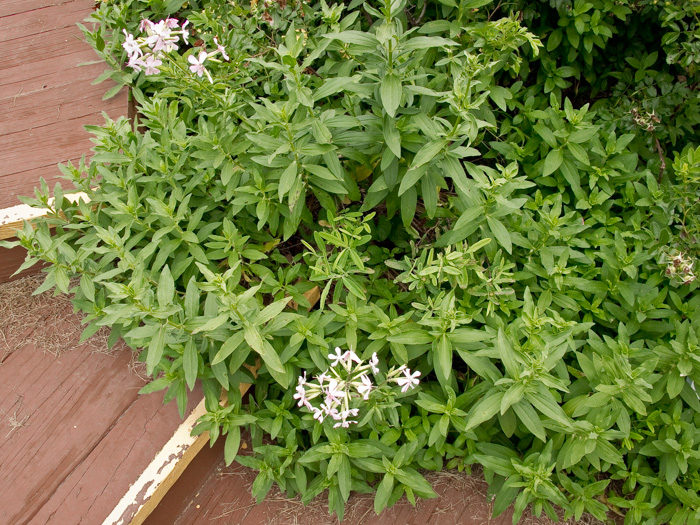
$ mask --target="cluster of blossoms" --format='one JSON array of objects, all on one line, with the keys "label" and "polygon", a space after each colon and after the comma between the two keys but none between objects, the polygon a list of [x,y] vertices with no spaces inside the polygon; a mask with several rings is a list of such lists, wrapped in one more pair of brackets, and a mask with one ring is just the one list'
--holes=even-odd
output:
[{"label": "cluster of blossoms", "polygon": [[641,113],[638,108],[633,108],[630,112],[632,116],[634,123],[649,132],[653,132],[655,129],[657,124],[661,123],[661,121],[656,115],[654,110],[650,113],[647,112]]},{"label": "cluster of blossoms", "polygon": [[[395,383],[400,386],[403,393],[419,384],[420,371],[412,372],[404,365],[389,371],[382,385],[375,385],[372,379],[380,374],[377,353],[373,354],[371,359],[365,365],[354,351],[349,350],[344,353],[337,347],[335,353],[327,356],[331,361],[331,367],[315,378],[315,382],[307,381],[306,372],[299,377],[294,398],[298,400],[298,407],[304,406],[313,413],[315,419],[322,423],[329,416],[336,421],[333,428],[349,428],[350,424],[357,424],[357,421],[347,419],[351,417],[357,417],[360,409],[356,407],[363,400],[367,401],[373,391],[388,383]],[[323,398],[319,407],[312,405],[311,400]],[[371,371],[372,377],[368,376]]]},{"label": "cluster of blossoms", "polygon": [[[143,71],[147,76],[161,73],[158,67],[162,65],[162,58],[166,54],[179,49],[180,37],[184,45],[188,44],[189,32],[187,28],[189,21],[185,21],[181,26],[177,19],[168,18],[157,22],[153,22],[143,19],[139,26],[140,32],[146,32],[144,36],[136,38],[124,29],[125,40],[122,46],[129,56],[128,66],[138,72]],[[206,75],[210,82],[214,81],[204,65],[205,60],[211,60],[218,62],[214,57],[219,54],[226,60],[230,60],[225,49],[215,37],[214,42],[218,48],[214,52],[200,51],[195,57],[194,53],[188,57],[189,69],[199,77]]]},{"label": "cluster of blossoms", "polygon": [[696,280],[696,276],[693,271],[693,261],[686,257],[680,252],[676,254],[668,256],[667,267],[665,273],[670,277],[679,279],[684,284],[689,284]]}]

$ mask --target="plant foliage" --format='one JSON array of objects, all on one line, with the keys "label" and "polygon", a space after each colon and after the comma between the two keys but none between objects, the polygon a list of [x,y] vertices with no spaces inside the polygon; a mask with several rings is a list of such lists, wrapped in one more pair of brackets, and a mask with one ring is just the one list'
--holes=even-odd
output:
[{"label": "plant foliage", "polygon": [[[60,167],[72,184],[89,195],[91,202],[70,203],[57,185],[52,203],[45,183],[29,203],[51,208],[49,216],[18,234],[31,259],[51,262],[41,289],[75,294],[75,306],[86,314],[86,337],[105,326],[139,352],[154,380],[143,391],[165,390],[185,414],[188,390],[201,380],[209,410],[195,430],[226,438],[226,458],[260,470],[252,491],[261,500],[274,484],[308,502],[327,488],[330,510],[341,516],[351,491],[374,492],[377,512],[401,499],[434,495],[419,471],[483,465],[498,514],[514,503],[516,520],[529,504],[555,518],[554,505],[578,519],[585,511],[604,521],[608,511],[626,514],[625,523],[700,523],[700,340],[700,299],[694,264],[700,252],[699,42],[698,1],[618,0],[512,0],[391,0],[332,4],[300,1],[116,0],[101,2],[84,34],[110,67],[101,78],[117,82],[107,97],[127,85],[140,110],[136,123],[123,118],[90,128],[95,145],[92,160]],[[381,374],[404,365],[422,373],[419,388],[367,399],[350,429],[319,422],[293,398],[296,377],[326,371],[331,347],[353,350],[365,361],[377,353]],[[128,68],[124,33],[137,34],[141,19],[166,19],[189,20],[190,43],[163,56],[158,75]],[[206,62],[208,77],[193,74],[200,51],[215,49],[221,43],[230,58]],[[252,434],[253,455],[237,456],[242,427]],[[253,383],[253,395],[241,400],[239,385]]]}]

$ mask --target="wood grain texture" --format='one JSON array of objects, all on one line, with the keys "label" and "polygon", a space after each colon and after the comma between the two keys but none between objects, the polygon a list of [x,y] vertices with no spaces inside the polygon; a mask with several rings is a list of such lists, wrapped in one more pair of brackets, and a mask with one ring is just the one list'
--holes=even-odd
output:
[{"label": "wood grain texture", "polygon": [[[61,485],[76,470],[136,399],[143,381],[129,370],[130,351],[122,351],[113,356],[97,353],[88,345],[66,351],[59,359],[31,345],[13,352],[0,366],[0,409],[9,415],[20,398],[22,411],[19,416],[29,415],[27,427],[19,429],[0,443],[0,470],[5,474],[0,477],[0,523],[24,523],[33,519]],[[101,491],[105,487],[93,487],[92,490]]]},{"label": "wood grain texture", "polygon": [[75,0],[3,0],[0,3],[0,18],[22,13],[28,13],[43,8],[73,3]]},{"label": "wood grain texture", "polygon": [[[149,463],[182,423],[175,402],[163,406],[161,394],[138,396],[99,443],[54,493],[34,517],[35,523],[48,523],[86,525],[102,523],[136,479],[143,466]],[[189,407],[196,405],[203,395],[201,389],[197,388],[189,396]],[[75,509],[80,509],[80,516],[76,515]]]},{"label": "wood grain texture", "polygon": [[[27,269],[15,276],[12,276],[15,272],[22,264],[25,260],[27,254],[25,249],[19,246],[11,249],[0,247],[0,283],[4,283],[38,273],[46,265],[42,263],[37,263],[31,268]],[[16,239],[10,238],[6,240],[11,241]]]},{"label": "wood grain texture", "polygon": [[[33,10],[32,16],[28,16],[24,13],[17,13],[3,17],[2,25],[3,30],[0,34],[0,43],[26,37],[30,37],[41,33],[72,26],[86,16],[86,6],[90,3],[84,0],[69,2],[65,4],[53,5]],[[31,0],[25,1],[28,4],[32,4]]]},{"label": "wood grain texture", "polygon": [[101,97],[112,85],[109,81],[92,87],[91,82],[105,70],[105,64],[78,65],[87,62],[93,62],[98,58],[86,43],[76,23],[81,22],[92,12],[93,0],[57,0],[51,1],[29,0],[3,0],[0,4],[0,23],[3,30],[0,35],[0,54],[3,58],[0,80],[0,209],[17,204],[19,195],[31,195],[41,176],[48,180],[51,187],[61,176],[56,166],[59,162],[76,161],[84,154],[89,154],[92,143],[83,126],[104,124],[103,111],[114,118],[128,113],[126,90],[106,102]]},{"label": "wood grain texture", "polygon": [[209,440],[208,434],[202,434],[198,436],[191,436],[191,431],[196,426],[198,418],[207,413],[202,399],[185,421],[177,427],[163,447],[159,450],[155,456],[142,464],[141,469],[145,464],[145,469],[118,502],[104,521],[104,525],[141,525],[176,481],[187,466]]},{"label": "wood grain texture", "polygon": [[[101,342],[78,344],[81,329],[75,315],[56,306],[54,298],[36,303],[37,310],[26,313],[33,321],[17,340],[34,341],[4,353],[0,368],[0,524],[73,524],[94,525],[103,521],[129,487],[182,423],[175,402],[163,407],[161,393],[139,396],[138,391],[146,382],[133,372],[131,351],[123,345],[108,355]],[[37,341],[52,340],[41,335],[47,326],[68,341],[57,358],[36,345]],[[204,396],[197,387],[190,395],[190,408]],[[0,324],[0,332],[8,327]]]}]

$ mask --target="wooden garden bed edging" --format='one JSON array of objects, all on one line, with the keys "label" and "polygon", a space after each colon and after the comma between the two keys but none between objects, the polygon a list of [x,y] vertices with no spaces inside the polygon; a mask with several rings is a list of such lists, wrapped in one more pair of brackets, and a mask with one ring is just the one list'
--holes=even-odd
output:
[{"label": "wooden garden bed edging", "polygon": [[[191,432],[200,417],[206,413],[205,400],[203,399],[176,431],[173,436],[139,477],[102,525],[142,525],[197,456],[210,439],[209,431],[196,436],[191,436]],[[303,294],[313,306],[320,298],[320,290],[317,286]],[[245,395],[252,385],[243,383],[239,387],[241,396]],[[259,362],[254,366],[246,365],[255,376],[260,364]]]},{"label": "wooden garden bed edging", "polygon": [[[142,525],[148,517],[210,439],[209,431],[193,437],[191,433],[199,418],[207,412],[203,398],[197,406],[177,429],[174,434],[137,479],[103,523],[103,525]],[[34,219],[47,216],[50,210],[30,207],[26,204],[0,210],[0,240],[15,237],[18,230],[23,229],[25,221],[30,223]],[[90,202],[89,197],[83,192],[63,195],[71,202]],[[320,289],[315,287],[304,294],[313,305],[320,299]],[[245,394],[252,385],[240,384],[241,395]]]},{"label": "wooden garden bed edging", "polygon": [[[8,239],[16,236],[18,230],[22,230],[25,222],[30,222],[38,218],[48,216],[49,209],[39,208],[34,208],[28,205],[22,204],[0,210],[0,240]],[[85,192],[75,192],[77,193],[65,194],[64,198],[73,203],[76,203],[81,200],[87,203],[91,201]],[[49,202],[49,206],[55,201],[52,197]]]}]

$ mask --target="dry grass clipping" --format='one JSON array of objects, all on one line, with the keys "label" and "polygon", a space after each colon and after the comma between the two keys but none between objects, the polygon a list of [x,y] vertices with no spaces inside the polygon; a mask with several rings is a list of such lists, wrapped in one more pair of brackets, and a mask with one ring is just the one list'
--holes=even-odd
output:
[{"label": "dry grass clipping", "polygon": [[[41,284],[44,276],[32,276],[0,285],[0,364],[10,354],[29,343],[46,352],[56,356],[78,346],[83,327],[80,316],[74,312],[69,296],[62,294],[54,297],[51,291],[36,295],[31,294]],[[102,329],[88,340],[95,351],[108,352],[107,339],[108,333],[107,329]]]}]

